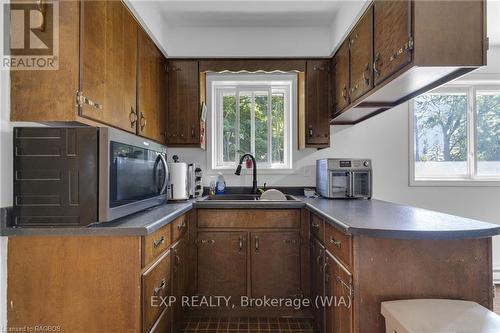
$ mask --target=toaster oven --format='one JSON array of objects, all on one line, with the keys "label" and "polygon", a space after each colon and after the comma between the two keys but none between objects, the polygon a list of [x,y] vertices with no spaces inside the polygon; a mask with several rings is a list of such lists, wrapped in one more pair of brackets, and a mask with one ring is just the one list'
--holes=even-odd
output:
[{"label": "toaster oven", "polygon": [[368,159],[332,159],[321,159],[316,161],[316,191],[322,196],[328,198],[371,198],[372,194],[372,162]]}]

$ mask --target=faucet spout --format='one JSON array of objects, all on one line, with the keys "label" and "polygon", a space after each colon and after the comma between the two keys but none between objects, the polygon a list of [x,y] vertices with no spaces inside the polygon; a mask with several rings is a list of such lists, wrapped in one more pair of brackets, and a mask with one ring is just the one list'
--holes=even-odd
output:
[{"label": "faucet spout", "polygon": [[239,163],[234,174],[239,176],[241,174],[242,164],[245,158],[247,157],[251,158],[251,159],[253,163],[253,179],[252,194],[256,194],[257,192],[257,166],[256,161],[253,155],[247,153],[241,156]]}]

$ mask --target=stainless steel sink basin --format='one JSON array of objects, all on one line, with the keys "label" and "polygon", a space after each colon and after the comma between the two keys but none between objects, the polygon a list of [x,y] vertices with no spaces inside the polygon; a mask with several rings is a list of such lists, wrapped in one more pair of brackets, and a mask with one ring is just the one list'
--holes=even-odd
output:
[{"label": "stainless steel sink basin", "polygon": [[[204,198],[201,200],[208,201],[261,201],[260,199],[260,195],[248,194],[222,194],[220,195],[211,195]],[[286,197],[286,201],[301,201],[296,198],[290,195],[285,195]],[[267,201],[282,201],[280,200],[262,200],[262,202]]]}]

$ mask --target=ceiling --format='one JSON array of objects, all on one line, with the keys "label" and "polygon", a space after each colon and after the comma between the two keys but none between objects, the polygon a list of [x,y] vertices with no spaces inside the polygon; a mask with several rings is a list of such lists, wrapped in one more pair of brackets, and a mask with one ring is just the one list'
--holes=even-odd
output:
[{"label": "ceiling", "polygon": [[[323,1],[271,0],[227,0],[223,1],[201,0],[125,0],[167,55],[171,57],[312,57],[329,56],[366,6],[370,0],[327,0]],[[491,46],[500,45],[500,0],[488,0],[488,32]]]},{"label": "ceiling", "polygon": [[[366,0],[327,0],[323,1],[265,0],[236,0],[216,1],[204,0],[200,1],[186,0],[181,1],[165,0],[152,1],[148,0],[127,0],[130,6],[148,27],[169,56],[177,57],[200,56],[229,57],[240,56],[267,56],[272,57],[295,56],[329,56],[333,48],[331,41],[334,23],[339,21],[339,14],[342,22],[346,17],[340,14],[345,8],[353,7],[357,13]],[[349,22],[353,22],[356,17],[347,17]],[[230,39],[232,45],[227,45]],[[297,47],[302,43],[302,49]]]}]

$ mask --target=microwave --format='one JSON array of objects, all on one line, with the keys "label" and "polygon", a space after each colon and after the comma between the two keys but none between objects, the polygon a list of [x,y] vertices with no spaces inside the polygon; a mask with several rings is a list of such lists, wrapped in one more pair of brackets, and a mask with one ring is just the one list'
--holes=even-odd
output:
[{"label": "microwave", "polygon": [[86,127],[14,127],[14,201],[12,227],[60,227],[83,226],[98,222],[107,222],[167,202],[168,168],[166,161],[166,147],[160,144],[117,129]]},{"label": "microwave", "polygon": [[316,161],[316,191],[322,196],[328,198],[363,198],[370,199],[372,195],[372,162],[368,159],[321,159]]}]

